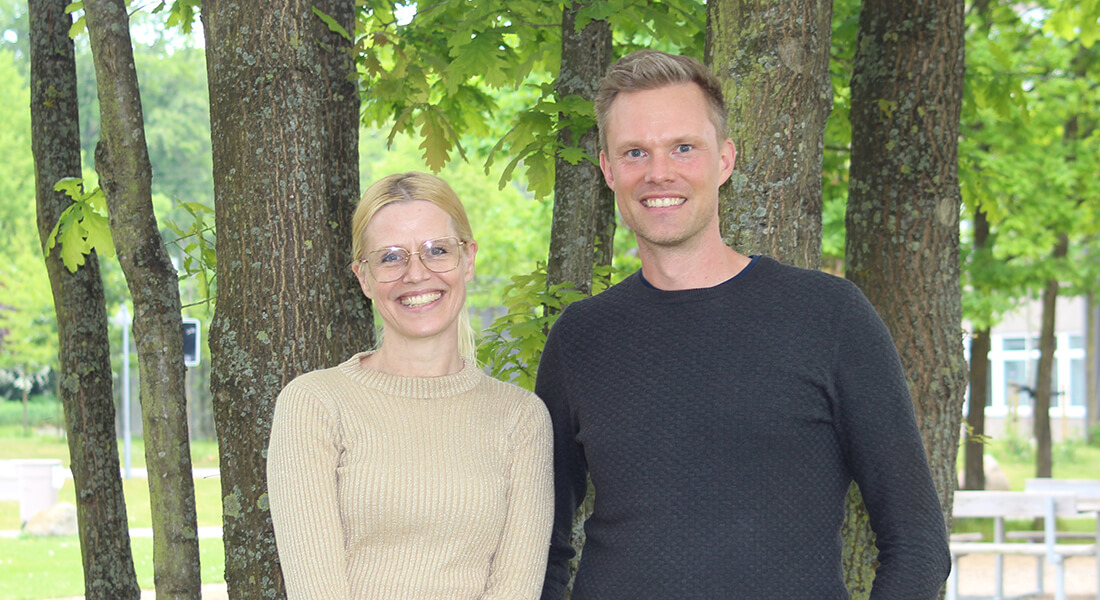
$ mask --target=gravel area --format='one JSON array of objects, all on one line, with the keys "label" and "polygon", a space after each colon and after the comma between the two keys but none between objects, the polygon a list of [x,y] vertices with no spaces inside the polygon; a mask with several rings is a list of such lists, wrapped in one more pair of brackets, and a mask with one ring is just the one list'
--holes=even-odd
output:
[{"label": "gravel area", "polygon": [[[994,557],[990,555],[971,555],[960,558],[959,570],[960,574],[960,596],[975,595],[991,595],[994,589]],[[1097,557],[1073,557],[1066,560],[1066,589],[1068,600],[1097,600]],[[1034,557],[1008,556],[1005,559],[1004,574],[1004,590],[1007,597],[1036,590],[1036,561]],[[1037,600],[1052,600],[1056,584],[1055,568],[1051,565],[1045,565],[1044,574],[1044,595],[1028,596]]]}]

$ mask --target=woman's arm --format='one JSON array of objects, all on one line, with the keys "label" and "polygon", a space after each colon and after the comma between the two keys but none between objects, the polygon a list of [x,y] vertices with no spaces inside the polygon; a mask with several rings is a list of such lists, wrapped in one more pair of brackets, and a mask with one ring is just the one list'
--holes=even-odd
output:
[{"label": "woman's arm", "polygon": [[494,557],[486,593],[482,600],[523,600],[539,598],[545,573],[553,511],[553,484],[551,426],[548,414],[542,401],[528,403],[528,410],[513,434],[510,446],[509,459],[507,515],[500,542]]},{"label": "woman's arm", "polygon": [[347,582],[345,544],[338,502],[336,469],[339,459],[339,435],[335,417],[319,399],[299,382],[292,382],[279,395],[275,408],[267,458],[268,495],[280,562],[289,600],[325,599],[340,600],[350,598]]}]

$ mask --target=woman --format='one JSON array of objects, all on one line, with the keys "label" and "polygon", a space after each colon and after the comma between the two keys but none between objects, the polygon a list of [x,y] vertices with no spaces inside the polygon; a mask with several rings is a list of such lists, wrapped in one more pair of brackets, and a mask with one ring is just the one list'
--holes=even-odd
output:
[{"label": "woman", "polygon": [[353,217],[352,269],[383,324],[383,341],[376,350],[357,354],[335,368],[316,371],[295,379],[278,395],[267,458],[270,507],[289,599],[516,600],[540,595],[552,520],[552,466],[550,421],[543,403],[531,393],[484,375],[475,364],[473,336],[465,310],[465,285],[472,279],[477,249],[464,208],[453,190],[441,179],[421,172],[387,176],[366,190]]}]

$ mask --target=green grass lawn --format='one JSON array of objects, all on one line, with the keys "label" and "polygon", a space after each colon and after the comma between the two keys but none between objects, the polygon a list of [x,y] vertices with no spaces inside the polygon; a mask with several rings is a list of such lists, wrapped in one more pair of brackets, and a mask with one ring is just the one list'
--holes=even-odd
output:
[{"label": "green grass lawn", "polygon": [[[83,595],[84,587],[80,546],[78,537],[36,538],[23,536],[15,538],[0,538],[0,600],[37,600]],[[54,432],[25,435],[21,427],[0,426],[0,458],[47,458],[60,460],[66,469],[70,466],[68,444]],[[196,519],[200,526],[221,526],[221,494],[219,477],[195,479]],[[127,519],[131,528],[151,528],[151,512],[147,479],[137,477],[123,480],[123,490],[126,501]],[[202,583],[220,583],[224,581],[224,552],[221,538],[206,538],[199,541]],[[133,537],[131,545],[138,582],[142,589],[153,589],[152,538]],[[219,466],[216,442],[192,442],[192,463],[195,468],[210,468]],[[0,530],[18,530],[20,526],[18,502],[0,502]],[[131,445],[132,467],[145,467],[143,440],[135,439]],[[74,485],[70,477],[59,491],[58,501],[75,503]],[[123,447],[119,440],[119,456],[122,461]]]},{"label": "green grass lawn", "polygon": [[[77,537],[45,538],[0,539],[0,598],[7,600],[37,600],[83,595],[84,587],[80,546]],[[199,543],[202,583],[223,583],[224,553],[221,538],[204,538]],[[141,588],[150,590],[154,588],[152,551],[152,538],[132,538],[131,546],[138,582]]]},{"label": "green grass lawn", "polygon": [[[78,538],[19,538],[0,538],[0,600],[38,600],[83,594],[82,566]],[[34,433],[26,437],[21,427],[0,426],[0,458],[56,458],[69,467],[68,445],[55,433]],[[1056,445],[1054,453],[1054,476],[1061,478],[1100,479],[1100,447],[1089,447],[1078,441]],[[1028,447],[1012,440],[993,440],[985,450],[996,457],[1012,489],[1022,489],[1027,478],[1034,476],[1034,452]],[[198,526],[216,526],[221,524],[220,482],[218,478],[202,478],[195,481],[196,509]],[[128,520],[132,528],[149,528],[151,524],[148,486],[146,479],[132,478],[123,481]],[[223,583],[224,561],[223,547],[220,539],[202,539],[199,544],[203,583]],[[132,538],[132,550],[140,587],[153,590],[151,538]],[[216,467],[218,463],[217,445],[213,442],[198,442],[191,445],[193,467]],[[18,502],[0,502],[0,530],[19,530]],[[992,521],[972,519],[957,524],[956,531],[979,531],[991,537]],[[1090,531],[1094,524],[1093,520],[1072,520],[1059,523],[1066,530]],[[141,440],[134,440],[132,447],[133,467],[144,467],[144,447]],[[73,503],[74,489],[71,479],[59,491],[59,500]],[[1017,529],[1027,529],[1030,525],[1021,522],[1009,525]]]}]

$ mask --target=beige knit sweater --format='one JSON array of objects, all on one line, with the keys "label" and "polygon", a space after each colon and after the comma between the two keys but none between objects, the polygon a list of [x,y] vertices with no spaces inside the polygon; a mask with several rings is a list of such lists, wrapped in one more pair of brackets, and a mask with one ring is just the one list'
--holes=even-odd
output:
[{"label": "beige knit sweater", "polygon": [[552,517],[552,465],[550,421],[543,403],[534,394],[491,378],[469,363],[459,374],[428,378],[399,377],[359,367],[360,353],[337,367],[309,373],[292,381],[277,398],[267,458],[270,509],[288,595],[291,600],[413,599],[420,600],[519,600],[539,597],[545,570]]}]

